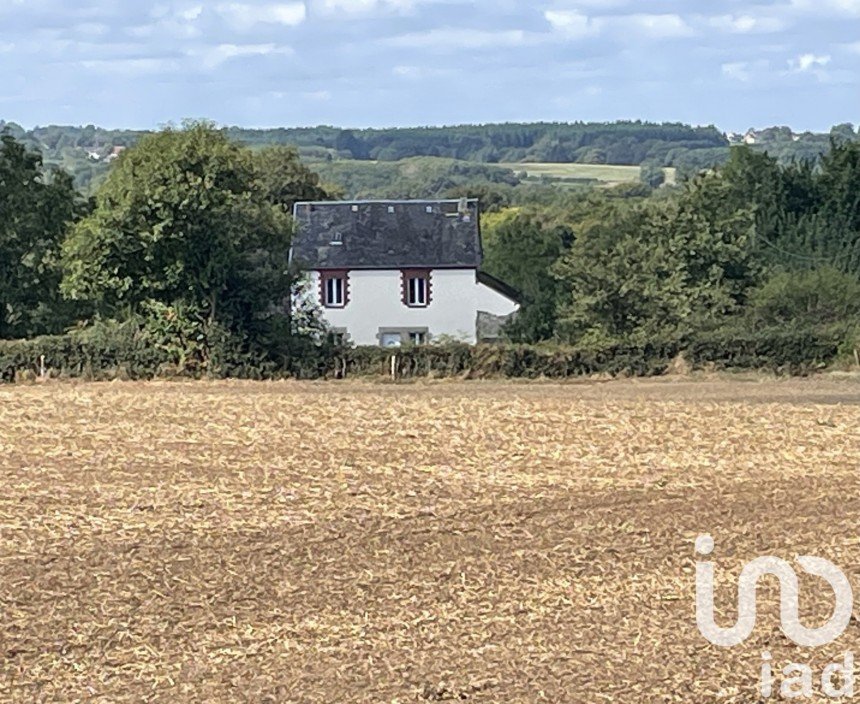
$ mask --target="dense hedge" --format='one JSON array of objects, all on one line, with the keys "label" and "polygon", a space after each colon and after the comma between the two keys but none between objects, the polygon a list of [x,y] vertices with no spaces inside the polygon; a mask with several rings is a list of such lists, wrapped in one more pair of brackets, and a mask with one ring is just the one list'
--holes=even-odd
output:
[{"label": "dense hedge", "polygon": [[0,341],[0,381],[12,381],[19,377],[39,374],[43,363],[50,375],[93,379],[127,378],[132,379],[153,378],[164,371],[164,366],[168,361],[167,353],[146,344],[144,340],[130,331],[119,330],[110,335],[102,335],[88,331],[78,331],[60,336],[49,336],[19,341]]},{"label": "dense hedge", "polygon": [[437,377],[492,378],[570,378],[597,374],[647,376],[664,373],[681,352],[691,368],[736,369],[762,369],[795,374],[820,368],[836,359],[846,335],[837,332],[769,330],[756,332],[722,331],[700,336],[686,343],[649,344],[641,347],[617,345],[598,349],[550,346],[449,344],[437,346],[407,347],[396,350],[373,347],[327,350],[305,346],[277,362],[234,350],[222,354],[218,362],[204,367],[179,365],[167,350],[152,346],[134,327],[76,331],[66,335],[22,341],[0,341],[0,380],[6,381],[35,376],[39,371],[43,355],[46,369],[53,376],[98,379],[124,378],[139,379],[174,376],[256,378],[318,378],[342,376],[390,376],[393,356],[398,378]]},{"label": "dense hedge", "polygon": [[710,366],[715,369],[765,369],[793,374],[801,374],[824,367],[836,358],[847,337],[845,330],[797,330],[772,329],[755,332],[725,330],[698,336],[686,348],[686,358],[695,367]]},{"label": "dense hedge", "polygon": [[642,348],[619,346],[597,350],[585,350],[569,347],[513,345],[481,345],[449,344],[451,345],[402,348],[396,351],[374,347],[361,347],[343,351],[341,355],[341,366],[345,362],[347,375],[391,375],[391,356],[396,354],[396,373],[401,378],[432,376],[446,377],[461,376],[472,378],[498,377],[521,378],[565,378],[603,373],[645,376],[663,373],[679,350],[673,345],[649,345]]}]

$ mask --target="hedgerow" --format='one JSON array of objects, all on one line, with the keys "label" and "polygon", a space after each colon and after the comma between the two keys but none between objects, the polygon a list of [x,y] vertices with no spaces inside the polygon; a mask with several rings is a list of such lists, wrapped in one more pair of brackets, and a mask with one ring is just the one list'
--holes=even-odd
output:
[{"label": "hedgerow", "polygon": [[835,360],[844,346],[845,332],[836,330],[802,330],[720,331],[700,335],[686,342],[651,343],[640,346],[618,344],[585,348],[551,345],[467,345],[459,343],[386,349],[378,347],[337,348],[314,345],[302,339],[282,351],[277,360],[262,352],[255,352],[229,336],[208,339],[207,354],[191,363],[171,345],[155,339],[144,329],[130,323],[97,325],[60,336],[41,337],[22,341],[0,341],[0,377],[4,382],[45,373],[53,377],[94,379],[146,379],[170,377],[271,379],[278,378],[391,377],[392,367],[397,378],[538,378],[561,379],[604,374],[614,376],[650,376],[664,374],[680,353],[693,369],[753,369],[800,375],[823,367]]}]

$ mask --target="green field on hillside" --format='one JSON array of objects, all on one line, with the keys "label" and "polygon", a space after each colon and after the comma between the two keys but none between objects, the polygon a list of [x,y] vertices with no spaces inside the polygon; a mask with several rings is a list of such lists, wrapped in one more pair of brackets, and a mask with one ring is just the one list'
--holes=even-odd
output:
[{"label": "green field on hillside", "polygon": [[[591,180],[609,184],[639,182],[641,170],[639,166],[568,163],[505,163],[497,165],[513,170],[516,174],[526,173],[529,179],[540,179],[544,177],[563,181],[579,182],[585,180]],[[676,169],[672,168],[664,169],[667,183],[672,184],[676,183]]]}]

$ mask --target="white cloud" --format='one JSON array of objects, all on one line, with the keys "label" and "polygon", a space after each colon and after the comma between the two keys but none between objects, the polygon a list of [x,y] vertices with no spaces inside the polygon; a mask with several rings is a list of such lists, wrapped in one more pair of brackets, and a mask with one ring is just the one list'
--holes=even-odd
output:
[{"label": "white cloud", "polygon": [[539,35],[531,34],[521,30],[486,31],[454,28],[441,28],[423,32],[415,32],[394,37],[385,42],[392,46],[415,49],[420,48],[443,50],[472,49],[483,49],[518,46],[534,43],[540,40]]},{"label": "white cloud", "polygon": [[623,15],[609,15],[590,17],[578,10],[548,10],[543,15],[555,31],[569,38],[579,39],[609,32],[628,37],[651,38],[657,39],[694,36],[695,31],[679,14],[651,14],[643,13]]},{"label": "white cloud", "polygon": [[619,25],[627,25],[642,35],[654,38],[667,38],[692,36],[695,32],[682,17],[676,14],[638,14],[619,17],[617,21]]},{"label": "white cloud", "polygon": [[549,22],[553,29],[571,38],[582,38],[594,35],[600,32],[601,27],[599,21],[592,20],[586,14],[576,10],[549,10],[544,13],[545,19]]},{"label": "white cloud", "polygon": [[87,60],[79,62],[79,65],[85,69],[105,74],[128,75],[136,75],[159,74],[175,71],[179,68],[178,61],[160,58],[133,58],[127,59],[115,58],[111,59]]},{"label": "white cloud", "polygon": [[197,20],[201,15],[203,11],[203,5],[194,5],[178,12],[177,16],[183,20],[190,22]]},{"label": "white cloud", "polygon": [[855,42],[844,45],[847,50],[852,53],[860,54],[860,41]]},{"label": "white cloud", "polygon": [[828,65],[831,60],[831,56],[827,55],[823,55],[819,56],[811,53],[807,53],[801,55],[796,58],[789,61],[789,65],[794,71],[801,72],[805,72],[824,67]]},{"label": "white cloud", "polygon": [[723,15],[709,18],[708,23],[713,27],[719,30],[737,34],[760,33],[772,33],[782,31],[787,26],[784,21],[775,17],[757,17],[750,15]]},{"label": "white cloud", "polygon": [[227,3],[218,5],[216,11],[227,23],[237,30],[247,30],[259,24],[278,24],[288,26],[295,26],[301,24],[306,18],[307,13],[305,4],[301,2],[292,2],[288,3],[254,5],[246,3]]},{"label": "white cloud", "polygon": [[306,99],[316,101],[327,101],[331,100],[332,96],[331,92],[327,90],[322,90],[318,91],[306,92],[302,94]]},{"label": "white cloud", "polygon": [[401,12],[411,10],[416,5],[416,0],[315,0],[313,7],[323,14],[330,15],[337,15],[341,14],[352,15],[372,14],[379,12]]},{"label": "white cloud", "polygon": [[743,82],[749,82],[752,77],[750,64],[747,62],[731,62],[722,64],[721,69],[723,75],[729,78]]},{"label": "white cloud", "polygon": [[456,71],[452,69],[445,69],[426,66],[404,65],[398,65],[392,68],[392,74],[400,78],[412,80],[425,80],[429,78],[435,78],[456,75]]},{"label": "white cloud", "polygon": [[7,53],[12,52],[15,48],[15,44],[7,42],[0,42],[0,53]]},{"label": "white cloud", "polygon": [[836,15],[843,16],[860,16],[860,0],[790,0],[790,5],[794,10],[806,13],[813,13],[823,17]]},{"label": "white cloud", "polygon": [[211,70],[220,66],[226,62],[236,58],[254,56],[265,56],[275,54],[290,54],[294,52],[288,47],[269,44],[248,44],[244,45],[230,44],[222,44],[189,51],[188,55],[198,59],[204,68]]}]

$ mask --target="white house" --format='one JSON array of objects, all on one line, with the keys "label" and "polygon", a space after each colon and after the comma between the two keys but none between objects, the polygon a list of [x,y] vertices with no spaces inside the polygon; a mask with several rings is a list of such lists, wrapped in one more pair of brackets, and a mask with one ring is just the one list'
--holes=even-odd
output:
[{"label": "white house", "polygon": [[317,296],[325,319],[336,334],[355,345],[397,346],[410,343],[425,344],[439,338],[453,338],[470,343],[495,339],[504,321],[518,310],[517,293],[510,287],[481,271],[482,255],[478,200],[408,201],[306,202],[295,204],[294,215],[297,225],[290,259],[310,273],[312,293]]}]

